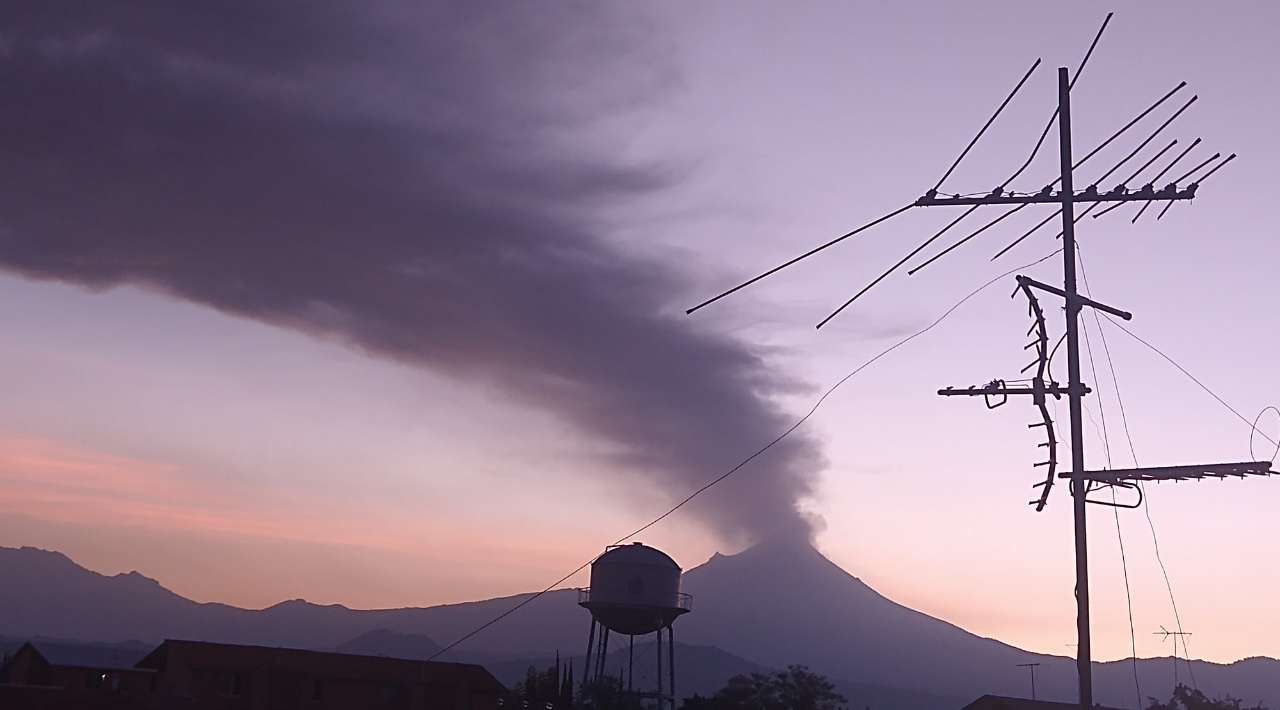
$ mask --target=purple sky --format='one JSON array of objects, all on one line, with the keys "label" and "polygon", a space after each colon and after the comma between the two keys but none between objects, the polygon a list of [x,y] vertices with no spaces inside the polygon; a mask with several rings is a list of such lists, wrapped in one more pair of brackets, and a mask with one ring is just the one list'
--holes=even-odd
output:
[{"label": "purple sky", "polygon": [[[1053,251],[1052,229],[991,264],[987,257],[1044,215],[1030,210],[916,276],[891,278],[821,332],[811,326],[952,215],[919,209],[689,318],[682,308],[917,196],[932,184],[1036,56],[1043,66],[945,187],[964,192],[991,190],[1024,158],[1053,108],[1055,67],[1076,64],[1108,8],[1078,5],[1069,19],[1031,6],[706,4],[452,12],[408,5],[311,18],[249,9],[241,17],[193,18],[144,2],[127,12],[69,14],[57,4],[2,23],[0,73],[22,101],[0,118],[5,150],[0,217],[1,370],[11,374],[0,416],[0,544],[54,547],[101,571],[141,570],[189,597],[258,606],[293,597],[361,606],[422,605],[540,588],[773,437],[826,386],[995,275]],[[847,383],[794,438],[643,537],[691,566],[711,553],[813,525],[819,549],[894,600],[1026,648],[1062,654],[1074,637],[1069,505],[1062,489],[1041,515],[1027,508],[1039,453],[1031,408],[1017,403],[989,414],[978,402],[937,399],[936,388],[1017,376],[1026,321],[1010,282],[985,291],[937,329]],[[1167,3],[1118,13],[1073,94],[1078,155],[1183,79],[1201,100],[1163,135],[1242,156],[1165,219],[1082,221],[1079,240],[1095,296],[1136,313],[1131,328],[1168,352],[1249,417],[1278,398],[1268,288],[1279,251],[1266,215],[1267,166],[1280,163],[1272,5]],[[1280,623],[1267,597],[1239,591],[1276,588],[1274,480],[1158,486],[1149,504],[1194,655],[1219,660],[1280,653]],[[1107,332],[1139,461],[1154,464],[1248,459],[1248,429],[1166,363],[1110,327]],[[1096,656],[1127,656],[1129,636],[1112,513],[1091,508]],[[1144,515],[1121,512],[1141,656],[1169,652],[1150,632],[1173,620]],[[1090,465],[1104,464],[1103,414],[1115,466],[1131,465],[1109,376],[1100,369],[1087,440]],[[1121,157],[1173,110],[1171,105],[1081,170],[1080,185]],[[1045,150],[1018,189],[1036,189],[1054,175],[1055,153]],[[1061,278],[1056,259],[1030,271],[1046,281]]]}]

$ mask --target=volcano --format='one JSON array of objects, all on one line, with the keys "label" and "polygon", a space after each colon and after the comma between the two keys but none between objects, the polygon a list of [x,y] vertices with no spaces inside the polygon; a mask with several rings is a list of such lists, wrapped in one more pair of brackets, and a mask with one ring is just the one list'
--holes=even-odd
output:
[{"label": "volcano", "polygon": [[[969,700],[988,693],[1018,696],[1027,694],[1026,677],[1015,664],[1036,662],[1040,698],[1067,701],[1075,699],[1076,677],[1073,659],[1032,653],[974,633],[891,601],[823,556],[805,541],[778,538],[729,556],[718,554],[684,574],[684,590],[694,595],[694,611],[676,622],[676,641],[701,650],[687,658],[715,658],[717,675],[802,664],[850,686],[894,688]],[[430,643],[448,644],[532,595],[525,595],[422,608],[359,610],[294,600],[257,610],[189,601],[136,572],[108,577],[85,569],[61,554],[28,548],[0,548],[0,632],[8,637],[44,637],[96,642],[174,638],[321,649],[361,647],[378,654],[421,656]],[[523,668],[526,660],[583,653],[589,621],[572,589],[548,592],[449,653],[448,658]],[[1193,662],[1200,687],[1211,695],[1225,693],[1280,705],[1280,660],[1253,657],[1231,664]],[[1125,708],[1133,705],[1133,665],[1128,660],[1095,664],[1095,700],[1101,704]],[[1167,698],[1171,689],[1170,659],[1139,659],[1138,670],[1144,694]],[[680,673],[699,674],[698,688],[716,682],[698,669],[681,666]]]}]

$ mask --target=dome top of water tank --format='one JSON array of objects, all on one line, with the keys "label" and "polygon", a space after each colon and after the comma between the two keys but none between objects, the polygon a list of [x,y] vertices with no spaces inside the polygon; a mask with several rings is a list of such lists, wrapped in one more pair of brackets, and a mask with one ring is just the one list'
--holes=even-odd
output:
[{"label": "dome top of water tank", "polygon": [[593,565],[602,563],[611,564],[646,565],[669,568],[678,572],[682,570],[674,559],[662,551],[639,542],[634,542],[630,544],[611,546],[594,561]]}]

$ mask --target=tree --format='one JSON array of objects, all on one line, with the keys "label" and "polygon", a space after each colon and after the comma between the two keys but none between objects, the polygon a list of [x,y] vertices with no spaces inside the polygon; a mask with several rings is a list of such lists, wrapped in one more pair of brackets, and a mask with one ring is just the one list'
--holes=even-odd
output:
[{"label": "tree", "polygon": [[1264,706],[1260,704],[1246,707],[1242,705],[1242,700],[1228,695],[1223,698],[1211,699],[1199,690],[1178,683],[1174,690],[1172,696],[1168,702],[1162,703],[1154,698],[1149,698],[1150,704],[1146,710],[1269,710]]},{"label": "tree", "polygon": [[788,710],[837,710],[846,702],[846,698],[835,690],[835,686],[824,676],[809,671],[805,666],[791,665],[785,671],[774,674],[774,683],[777,695],[782,707]]},{"label": "tree", "polygon": [[578,706],[582,708],[588,708],[592,710],[641,710],[641,701],[637,694],[625,690],[621,678],[607,675],[583,684],[578,697]]},{"label": "tree", "polygon": [[681,710],[838,710],[846,702],[846,698],[837,692],[834,685],[824,676],[811,672],[805,666],[793,665],[784,670],[769,674],[755,673],[748,675],[737,675],[729,679],[725,686],[709,698],[695,695],[684,702]]},{"label": "tree", "polygon": [[556,664],[540,671],[533,666],[528,667],[524,681],[512,687],[509,700],[513,708],[528,708],[532,710],[545,710],[549,708],[556,710],[565,710],[573,707],[573,694],[571,674],[562,669],[557,655]]}]

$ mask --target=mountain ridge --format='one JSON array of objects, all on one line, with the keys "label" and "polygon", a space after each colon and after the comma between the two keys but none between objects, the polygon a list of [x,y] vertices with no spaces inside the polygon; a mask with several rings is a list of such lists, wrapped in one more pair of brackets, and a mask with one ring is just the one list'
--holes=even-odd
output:
[{"label": "mountain ridge", "polygon": [[[844,682],[913,690],[945,697],[973,698],[986,693],[1017,695],[1025,692],[1025,676],[1016,672],[1016,663],[1040,662],[1037,684],[1042,697],[1071,701],[1075,691],[1074,659],[1029,652],[893,602],[804,542],[770,541],[729,556],[718,553],[684,573],[684,589],[694,595],[695,611],[676,623],[677,642],[715,648],[762,667],[780,668],[797,662]],[[186,599],[139,572],[105,575],[87,570],[62,553],[29,548],[0,548],[0,564],[18,583],[0,586],[0,623],[8,635],[51,636],[88,641],[177,638],[332,650],[379,629],[392,635],[368,648],[377,656],[404,636],[446,645],[531,596],[527,593],[433,606],[362,610],[291,599],[257,610]],[[582,650],[588,619],[571,588],[550,591],[446,656],[452,660],[470,660],[491,664],[545,657],[557,649]],[[1263,656],[1227,664],[1195,661],[1195,672],[1205,690],[1280,703],[1280,662]],[[1133,695],[1132,665],[1128,660],[1094,664],[1097,702],[1128,707]],[[1145,693],[1167,697],[1169,659],[1138,659],[1139,674]],[[923,678],[911,670],[923,666],[928,672]]]}]

